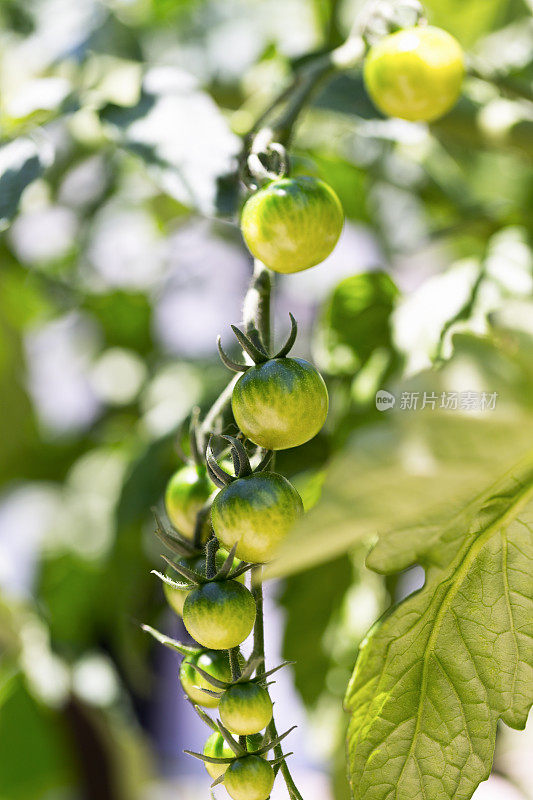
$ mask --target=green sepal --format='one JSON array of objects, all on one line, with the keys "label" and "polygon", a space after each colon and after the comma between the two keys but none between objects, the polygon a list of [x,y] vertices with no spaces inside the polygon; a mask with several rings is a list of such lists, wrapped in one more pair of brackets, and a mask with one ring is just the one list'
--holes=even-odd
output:
[{"label": "green sepal", "polygon": [[146,624],[142,624],[141,629],[149,634],[160,643],[169,648],[178,652],[184,656],[191,656],[196,655],[202,652],[201,648],[197,648],[185,645],[178,641],[161,633],[152,627]]}]

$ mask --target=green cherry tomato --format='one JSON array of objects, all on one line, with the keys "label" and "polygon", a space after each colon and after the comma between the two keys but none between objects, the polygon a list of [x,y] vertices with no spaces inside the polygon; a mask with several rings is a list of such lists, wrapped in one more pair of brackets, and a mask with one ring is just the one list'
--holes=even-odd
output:
[{"label": "green cherry tomato", "polygon": [[272,703],[266,689],[254,682],[238,683],[228,688],[224,693],[219,704],[219,712],[222,723],[231,732],[238,735],[249,735],[256,734],[265,729],[272,719]]},{"label": "green cherry tomato", "polygon": [[455,38],[442,29],[429,26],[422,26],[404,29],[385,37],[372,47],[365,61],[364,78],[367,89],[376,106],[387,115],[414,121],[420,120],[432,121],[446,113],[455,103],[460,93],[464,74],[464,59],[461,47]]},{"label": "green cherry tomato", "polygon": [[[235,755],[220,733],[214,732],[206,741],[203,751],[204,755],[216,758],[234,758]],[[222,764],[218,765],[204,762],[205,767],[211,777],[215,780],[226,772],[228,765]],[[246,743],[248,752],[252,753],[261,747],[264,738],[260,735],[246,736]]]},{"label": "green cherry tomato", "polygon": [[241,644],[251,632],[255,621],[256,609],[252,594],[246,587],[234,580],[209,582],[191,591],[185,600],[183,612],[184,625],[191,636],[202,646],[216,650],[230,649]]},{"label": "green cherry tomato", "polygon": [[252,563],[263,563],[272,559],[278,546],[288,533],[298,518],[303,512],[303,504],[298,492],[286,478],[276,473],[261,472],[236,480],[222,489],[215,498],[211,513],[213,527],[219,540],[230,550],[237,543],[236,552],[239,558]]},{"label": "green cherry tomato", "polygon": [[240,429],[253,443],[266,449],[279,450],[299,446],[313,438],[323,426],[328,413],[328,392],[323,379],[315,367],[305,360],[297,358],[278,358],[249,368],[238,380],[233,390],[232,407],[236,422]]},{"label": "green cherry tomato", "polygon": [[232,678],[228,654],[223,651],[208,650],[196,655],[184,658],[181,664],[179,676],[181,684],[188,697],[195,703],[207,708],[216,708],[219,704],[219,700],[201,689],[218,690],[206,678],[194,669],[194,664],[213,677],[223,681],[230,682]]},{"label": "green cherry tomato", "polygon": [[169,519],[175,527],[185,538],[193,539],[197,515],[215,489],[214,485],[209,480],[205,471],[194,466],[189,465],[179,469],[172,477],[167,485],[165,496],[165,506]]},{"label": "green cherry tomato", "polygon": [[[233,758],[235,755],[220,733],[214,731],[206,742],[203,750],[203,754],[209,757],[216,758]],[[226,772],[228,764],[216,764],[204,762],[205,768],[214,781]]]},{"label": "green cherry tomato", "polygon": [[[184,602],[191,589],[177,589],[164,583],[163,589],[167,602],[177,615],[182,616]],[[198,556],[191,558],[185,558],[178,561],[177,563],[190,569],[202,576],[206,576],[205,556]],[[217,569],[220,569],[226,560],[228,554],[224,549],[217,551],[216,558]],[[169,567],[166,572],[166,576],[175,581],[180,583],[181,577]],[[235,570],[241,563],[238,559],[234,559],[233,566]],[[238,578],[239,582],[244,583],[244,574]]]},{"label": "green cherry tomato", "polygon": [[274,772],[272,766],[265,760],[255,755],[249,755],[236,759],[230,764],[225,772],[224,783],[226,789],[233,800],[267,800],[271,793],[274,782]]},{"label": "green cherry tomato", "polygon": [[279,273],[295,273],[319,264],[332,252],[342,231],[344,217],[341,203],[332,188],[317,178],[305,176],[274,180],[251,196],[244,205],[241,220],[241,227],[244,239],[251,253],[268,267]]}]

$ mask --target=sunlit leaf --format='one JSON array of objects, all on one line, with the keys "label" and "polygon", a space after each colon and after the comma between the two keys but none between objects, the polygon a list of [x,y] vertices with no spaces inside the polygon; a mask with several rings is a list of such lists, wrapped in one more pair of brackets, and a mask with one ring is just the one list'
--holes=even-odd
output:
[{"label": "sunlit leaf", "polygon": [[17,213],[21,196],[25,188],[42,175],[46,167],[51,163],[52,157],[51,148],[43,143],[35,141],[29,138],[18,138],[0,147],[0,230],[6,227]]}]

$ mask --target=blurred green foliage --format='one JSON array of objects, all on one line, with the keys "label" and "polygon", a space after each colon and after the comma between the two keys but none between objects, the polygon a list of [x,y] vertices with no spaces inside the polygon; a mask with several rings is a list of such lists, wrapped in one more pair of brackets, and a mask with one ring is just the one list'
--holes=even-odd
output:
[{"label": "blurred green foliage", "polygon": [[[0,5],[0,421],[1,460],[0,609],[0,799],[86,798],[135,800],[154,777],[155,740],[146,723],[158,675],[151,644],[138,629],[139,621],[156,624],[164,613],[162,592],[148,572],[159,562],[150,509],[159,503],[168,477],[180,462],[174,446],[177,432],[195,403],[207,410],[228,379],[217,359],[209,321],[226,328],[236,318],[249,265],[234,223],[242,197],[235,167],[241,138],[306,56],[336,45],[345,37],[362,2],[166,0],[10,0]],[[427,0],[430,19],[459,36],[479,77],[468,77],[460,104],[430,128],[382,118],[369,101],[358,71],[337,77],[319,91],[294,134],[294,169],[318,173],[336,188],[347,215],[347,229],[337,257],[308,274],[279,281],[279,304],[306,319],[299,348],[312,354],[328,379],[332,408],[325,432],[301,449],[280,454],[277,467],[295,480],[308,506],[317,505],[288,548],[285,571],[297,571],[279,595],[286,615],[284,655],[297,660],[294,681],[316,731],[325,731],[320,756],[330,765],[336,800],[344,799],[342,698],[361,638],[395,593],[395,581],[372,574],[363,566],[365,547],[380,527],[393,525],[399,512],[406,525],[427,495],[405,465],[406,445],[428,440],[453,489],[470,489],[531,422],[531,379],[533,140],[533,29],[530,9],[524,0]],[[375,391],[385,387],[398,394],[410,386],[497,390],[502,401],[495,416],[471,429],[462,416],[425,431],[422,417],[407,431],[375,408]],[[96,755],[92,770],[82,755],[88,746]]]}]

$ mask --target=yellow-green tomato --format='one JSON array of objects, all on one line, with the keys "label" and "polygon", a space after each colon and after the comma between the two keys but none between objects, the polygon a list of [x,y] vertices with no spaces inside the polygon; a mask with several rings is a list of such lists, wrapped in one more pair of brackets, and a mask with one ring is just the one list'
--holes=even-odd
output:
[{"label": "yellow-green tomato", "polygon": [[414,121],[432,121],[442,116],[454,105],[459,96],[464,75],[464,60],[462,48],[455,38],[440,28],[429,26],[418,26],[401,30],[385,37],[370,49],[364,65],[364,78],[367,89],[376,106],[386,115]]},{"label": "yellow-green tomato", "polygon": [[301,358],[277,358],[249,368],[238,380],[232,393],[232,409],[237,424],[244,435],[257,445],[269,450],[280,450],[302,445],[316,435],[325,423],[328,411],[328,392],[323,378],[313,365]]},{"label": "yellow-green tomato", "polygon": [[272,719],[273,709],[269,694],[265,688],[254,682],[236,683],[226,689],[219,703],[219,712],[222,723],[231,732],[238,735],[249,735],[256,734],[265,729]]},{"label": "yellow-green tomato", "polygon": [[188,697],[196,704],[209,708],[216,708],[219,704],[219,700],[201,689],[207,689],[213,691],[218,691],[216,687],[212,684],[202,675],[193,668],[195,664],[205,672],[221,681],[230,682],[232,678],[228,654],[223,651],[208,650],[196,655],[184,658],[181,664],[179,676],[181,684]]},{"label": "yellow-green tomato", "polygon": [[189,465],[179,469],[172,477],[167,485],[165,496],[165,506],[168,517],[174,526],[185,538],[193,539],[197,515],[215,489],[204,470],[193,465]]},{"label": "yellow-green tomato", "polygon": [[303,503],[297,491],[286,478],[276,473],[261,472],[236,480],[222,489],[215,498],[212,508],[212,525],[219,540],[230,550],[237,543],[236,552],[241,559],[253,563],[263,563],[272,559],[278,547],[303,512]]},{"label": "yellow-green tomato", "polygon": [[274,772],[272,766],[265,760],[255,755],[247,755],[237,759],[230,764],[225,772],[224,783],[226,789],[233,800],[267,800],[271,793],[274,782]]},{"label": "yellow-green tomato", "polygon": [[322,181],[314,177],[305,176],[274,180],[251,196],[244,206],[241,219],[241,227],[244,239],[251,253],[268,267],[279,273],[295,273],[319,264],[332,252],[342,231],[344,217],[341,203],[332,188]]},{"label": "yellow-green tomato", "polygon": [[217,650],[231,649],[241,644],[252,631],[256,614],[256,606],[251,592],[241,584],[234,580],[209,582],[191,591],[185,601],[183,611],[183,622],[190,635],[201,645],[207,648]]},{"label": "yellow-green tomato", "polygon": [[[176,614],[182,616],[184,602],[191,589],[178,589],[170,586],[164,582],[163,589],[167,601]],[[185,558],[178,561],[179,564],[193,570],[203,577],[206,575],[206,561],[205,556],[197,556],[192,558]],[[224,549],[217,551],[216,558],[217,569],[220,569],[226,560],[228,554]],[[177,582],[181,581],[180,576],[169,567],[166,572],[167,577]],[[232,568],[236,569],[241,563],[238,559],[234,559]],[[244,583],[244,574],[238,578],[239,582]]]},{"label": "yellow-green tomato", "polygon": [[[206,742],[203,750],[203,754],[212,758],[234,758],[235,755],[221,734],[215,731],[211,735]],[[229,764],[216,764],[204,762],[205,768],[214,781],[226,772]]]}]

